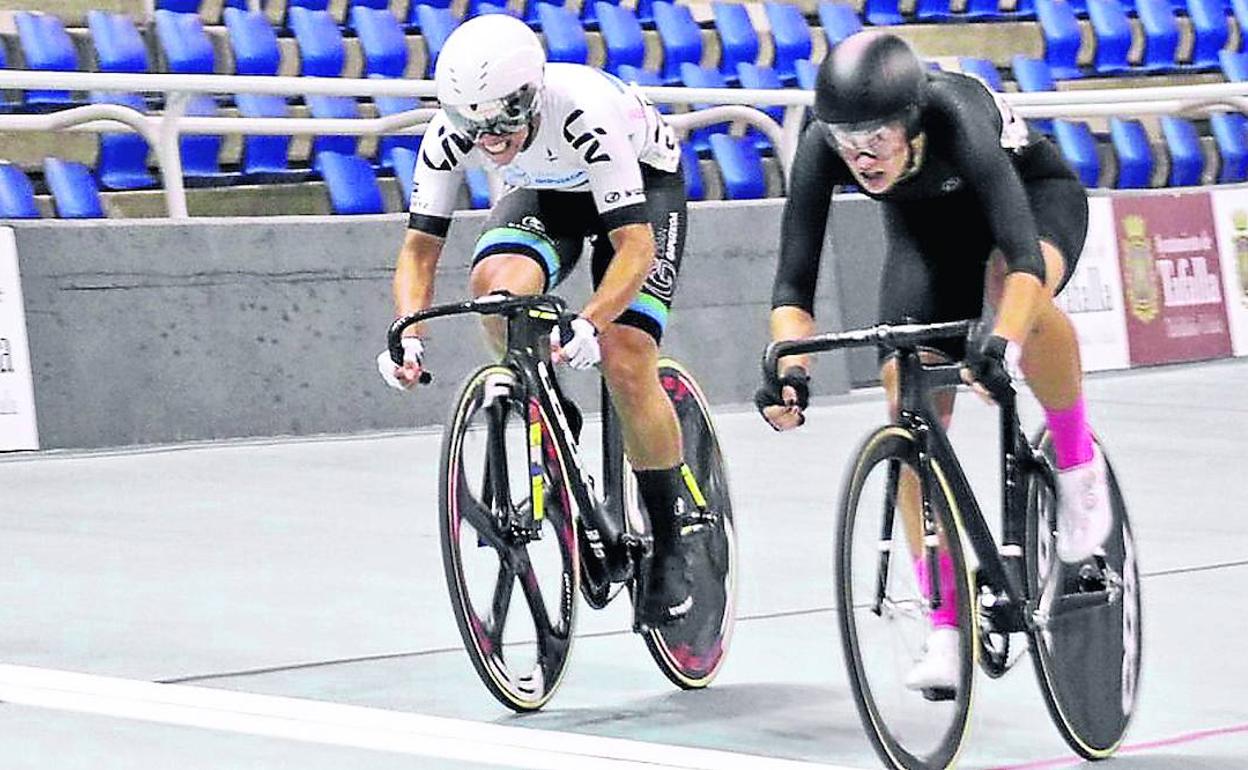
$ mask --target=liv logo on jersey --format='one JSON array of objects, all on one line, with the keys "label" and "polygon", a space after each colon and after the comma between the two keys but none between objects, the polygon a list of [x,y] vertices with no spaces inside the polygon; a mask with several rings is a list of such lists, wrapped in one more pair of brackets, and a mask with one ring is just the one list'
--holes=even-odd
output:
[{"label": "liv logo on jersey", "polygon": [[[458,165],[460,158],[472,149],[473,143],[466,138],[457,134],[448,132],[444,126],[437,131],[436,139],[440,141],[437,146],[431,147],[432,143],[422,143],[421,150],[421,159],[426,166],[436,171],[450,171]],[[436,163],[430,153],[430,148],[436,152],[440,150],[441,158]]]},{"label": "liv logo on jersey", "polygon": [[573,148],[579,150],[584,146],[584,159],[590,165],[601,162],[608,162],[612,159],[606,152],[600,151],[601,144],[597,136],[602,136],[606,134],[605,130],[599,127],[594,127],[577,134],[573,126],[585,112],[580,109],[576,109],[568,115],[563,124],[563,136]]}]

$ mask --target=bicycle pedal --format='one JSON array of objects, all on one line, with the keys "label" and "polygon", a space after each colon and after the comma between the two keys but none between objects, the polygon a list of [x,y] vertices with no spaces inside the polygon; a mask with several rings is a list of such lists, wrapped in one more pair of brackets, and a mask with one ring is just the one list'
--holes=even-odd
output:
[{"label": "bicycle pedal", "polygon": [[956,690],[953,688],[924,688],[921,692],[925,700],[933,702],[944,702],[956,699]]}]

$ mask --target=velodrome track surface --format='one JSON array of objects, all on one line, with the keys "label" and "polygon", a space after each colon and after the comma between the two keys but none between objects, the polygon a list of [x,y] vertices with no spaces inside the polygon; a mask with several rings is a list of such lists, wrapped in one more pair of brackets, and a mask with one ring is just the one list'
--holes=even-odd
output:
[{"label": "velodrome track surface", "polygon": [[[842,470],[860,438],[883,417],[881,393],[871,390],[816,403],[805,429],[775,435],[744,407],[716,414],[735,496],[740,540],[740,614],[729,658],[717,682],[705,692],[679,693],[655,669],[620,602],[597,614],[582,606],[570,673],[544,713],[517,719],[487,696],[460,646],[441,574],[436,515],[439,433],[207,444],[132,451],[19,455],[0,458],[0,701],[0,767],[6,770],[436,768],[868,768],[878,766],[860,727],[843,670],[832,608],[832,527]],[[1091,376],[1087,385],[1090,413],[1110,452],[1132,512],[1143,571],[1144,655],[1141,706],[1123,752],[1105,767],[1148,770],[1248,768],[1248,658],[1245,654],[1248,534],[1243,495],[1248,458],[1248,359]],[[963,768],[1042,768],[1078,765],[1049,721],[1027,660],[999,682],[981,677]],[[968,470],[995,510],[994,413],[966,394],[955,418],[954,443],[981,466]]]}]

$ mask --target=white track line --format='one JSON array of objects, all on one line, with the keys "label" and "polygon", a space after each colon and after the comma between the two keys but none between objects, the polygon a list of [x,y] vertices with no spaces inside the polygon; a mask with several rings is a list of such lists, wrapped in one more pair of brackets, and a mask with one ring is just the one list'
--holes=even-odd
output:
[{"label": "white track line", "polygon": [[48,669],[0,664],[0,701],[54,709],[379,751],[545,770],[582,770],[587,767],[617,770],[856,770],[848,767],[578,734],[530,729],[293,698],[261,695],[194,686],[161,684]]}]

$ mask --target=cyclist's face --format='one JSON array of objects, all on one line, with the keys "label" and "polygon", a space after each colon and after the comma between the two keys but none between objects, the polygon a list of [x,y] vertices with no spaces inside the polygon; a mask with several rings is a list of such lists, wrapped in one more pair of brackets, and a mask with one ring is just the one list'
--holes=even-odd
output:
[{"label": "cyclist's face", "polygon": [[861,187],[868,192],[878,194],[884,192],[893,186],[906,170],[909,162],[911,150],[903,124],[899,121],[892,121],[863,129],[826,124],[829,137],[835,149],[845,162]]},{"label": "cyclist's face", "polygon": [[502,134],[483,134],[475,141],[475,146],[481,150],[486,157],[499,166],[503,166],[512,162],[523,147],[529,135],[530,128],[526,127],[519,131]]}]

